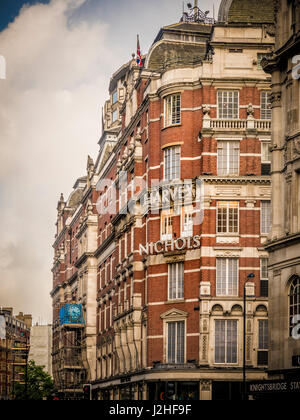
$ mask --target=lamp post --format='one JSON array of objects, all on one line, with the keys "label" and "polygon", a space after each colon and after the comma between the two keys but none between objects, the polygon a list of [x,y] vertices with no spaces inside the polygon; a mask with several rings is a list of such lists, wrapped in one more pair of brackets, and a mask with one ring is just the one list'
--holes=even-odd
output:
[{"label": "lamp post", "polygon": [[[243,399],[245,402],[247,395],[246,372],[246,320],[247,314],[246,310],[247,296],[247,292],[246,283],[245,281],[244,288],[244,301],[243,322]],[[250,273],[247,277],[248,279],[249,280],[254,278],[255,277],[254,273]]]}]

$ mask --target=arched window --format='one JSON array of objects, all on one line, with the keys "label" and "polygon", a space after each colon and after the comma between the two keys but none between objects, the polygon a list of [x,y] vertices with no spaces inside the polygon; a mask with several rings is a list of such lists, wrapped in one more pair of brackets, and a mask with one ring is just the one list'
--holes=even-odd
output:
[{"label": "arched window", "polygon": [[294,316],[299,315],[300,315],[300,277],[298,276],[294,276],[291,284],[289,297],[290,315],[290,336],[292,336],[292,331],[295,326],[294,319],[293,321]]}]

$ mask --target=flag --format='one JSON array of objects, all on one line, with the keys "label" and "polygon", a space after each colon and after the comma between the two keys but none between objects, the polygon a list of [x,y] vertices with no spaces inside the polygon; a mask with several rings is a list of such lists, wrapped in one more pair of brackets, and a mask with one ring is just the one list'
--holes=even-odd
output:
[{"label": "flag", "polygon": [[137,66],[141,68],[143,67],[143,63],[141,55],[140,44],[139,39],[139,35],[137,35],[137,56],[136,63],[137,61]]}]

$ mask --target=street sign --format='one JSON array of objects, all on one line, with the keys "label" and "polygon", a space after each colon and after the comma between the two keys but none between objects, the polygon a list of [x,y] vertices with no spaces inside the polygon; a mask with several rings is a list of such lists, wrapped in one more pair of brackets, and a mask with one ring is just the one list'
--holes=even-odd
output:
[{"label": "street sign", "polygon": [[300,393],[300,380],[275,380],[273,381],[265,381],[255,382],[251,383],[251,382],[247,383],[247,392],[251,395],[263,394],[294,393]]}]

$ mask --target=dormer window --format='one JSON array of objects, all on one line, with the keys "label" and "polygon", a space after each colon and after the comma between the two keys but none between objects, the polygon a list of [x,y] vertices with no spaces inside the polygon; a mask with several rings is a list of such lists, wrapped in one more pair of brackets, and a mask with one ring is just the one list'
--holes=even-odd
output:
[{"label": "dormer window", "polygon": [[112,116],[112,121],[113,123],[117,121],[118,117],[118,110],[114,110],[116,111],[113,111]]},{"label": "dormer window", "polygon": [[118,100],[118,94],[117,89],[112,95],[112,104],[115,104]]}]

